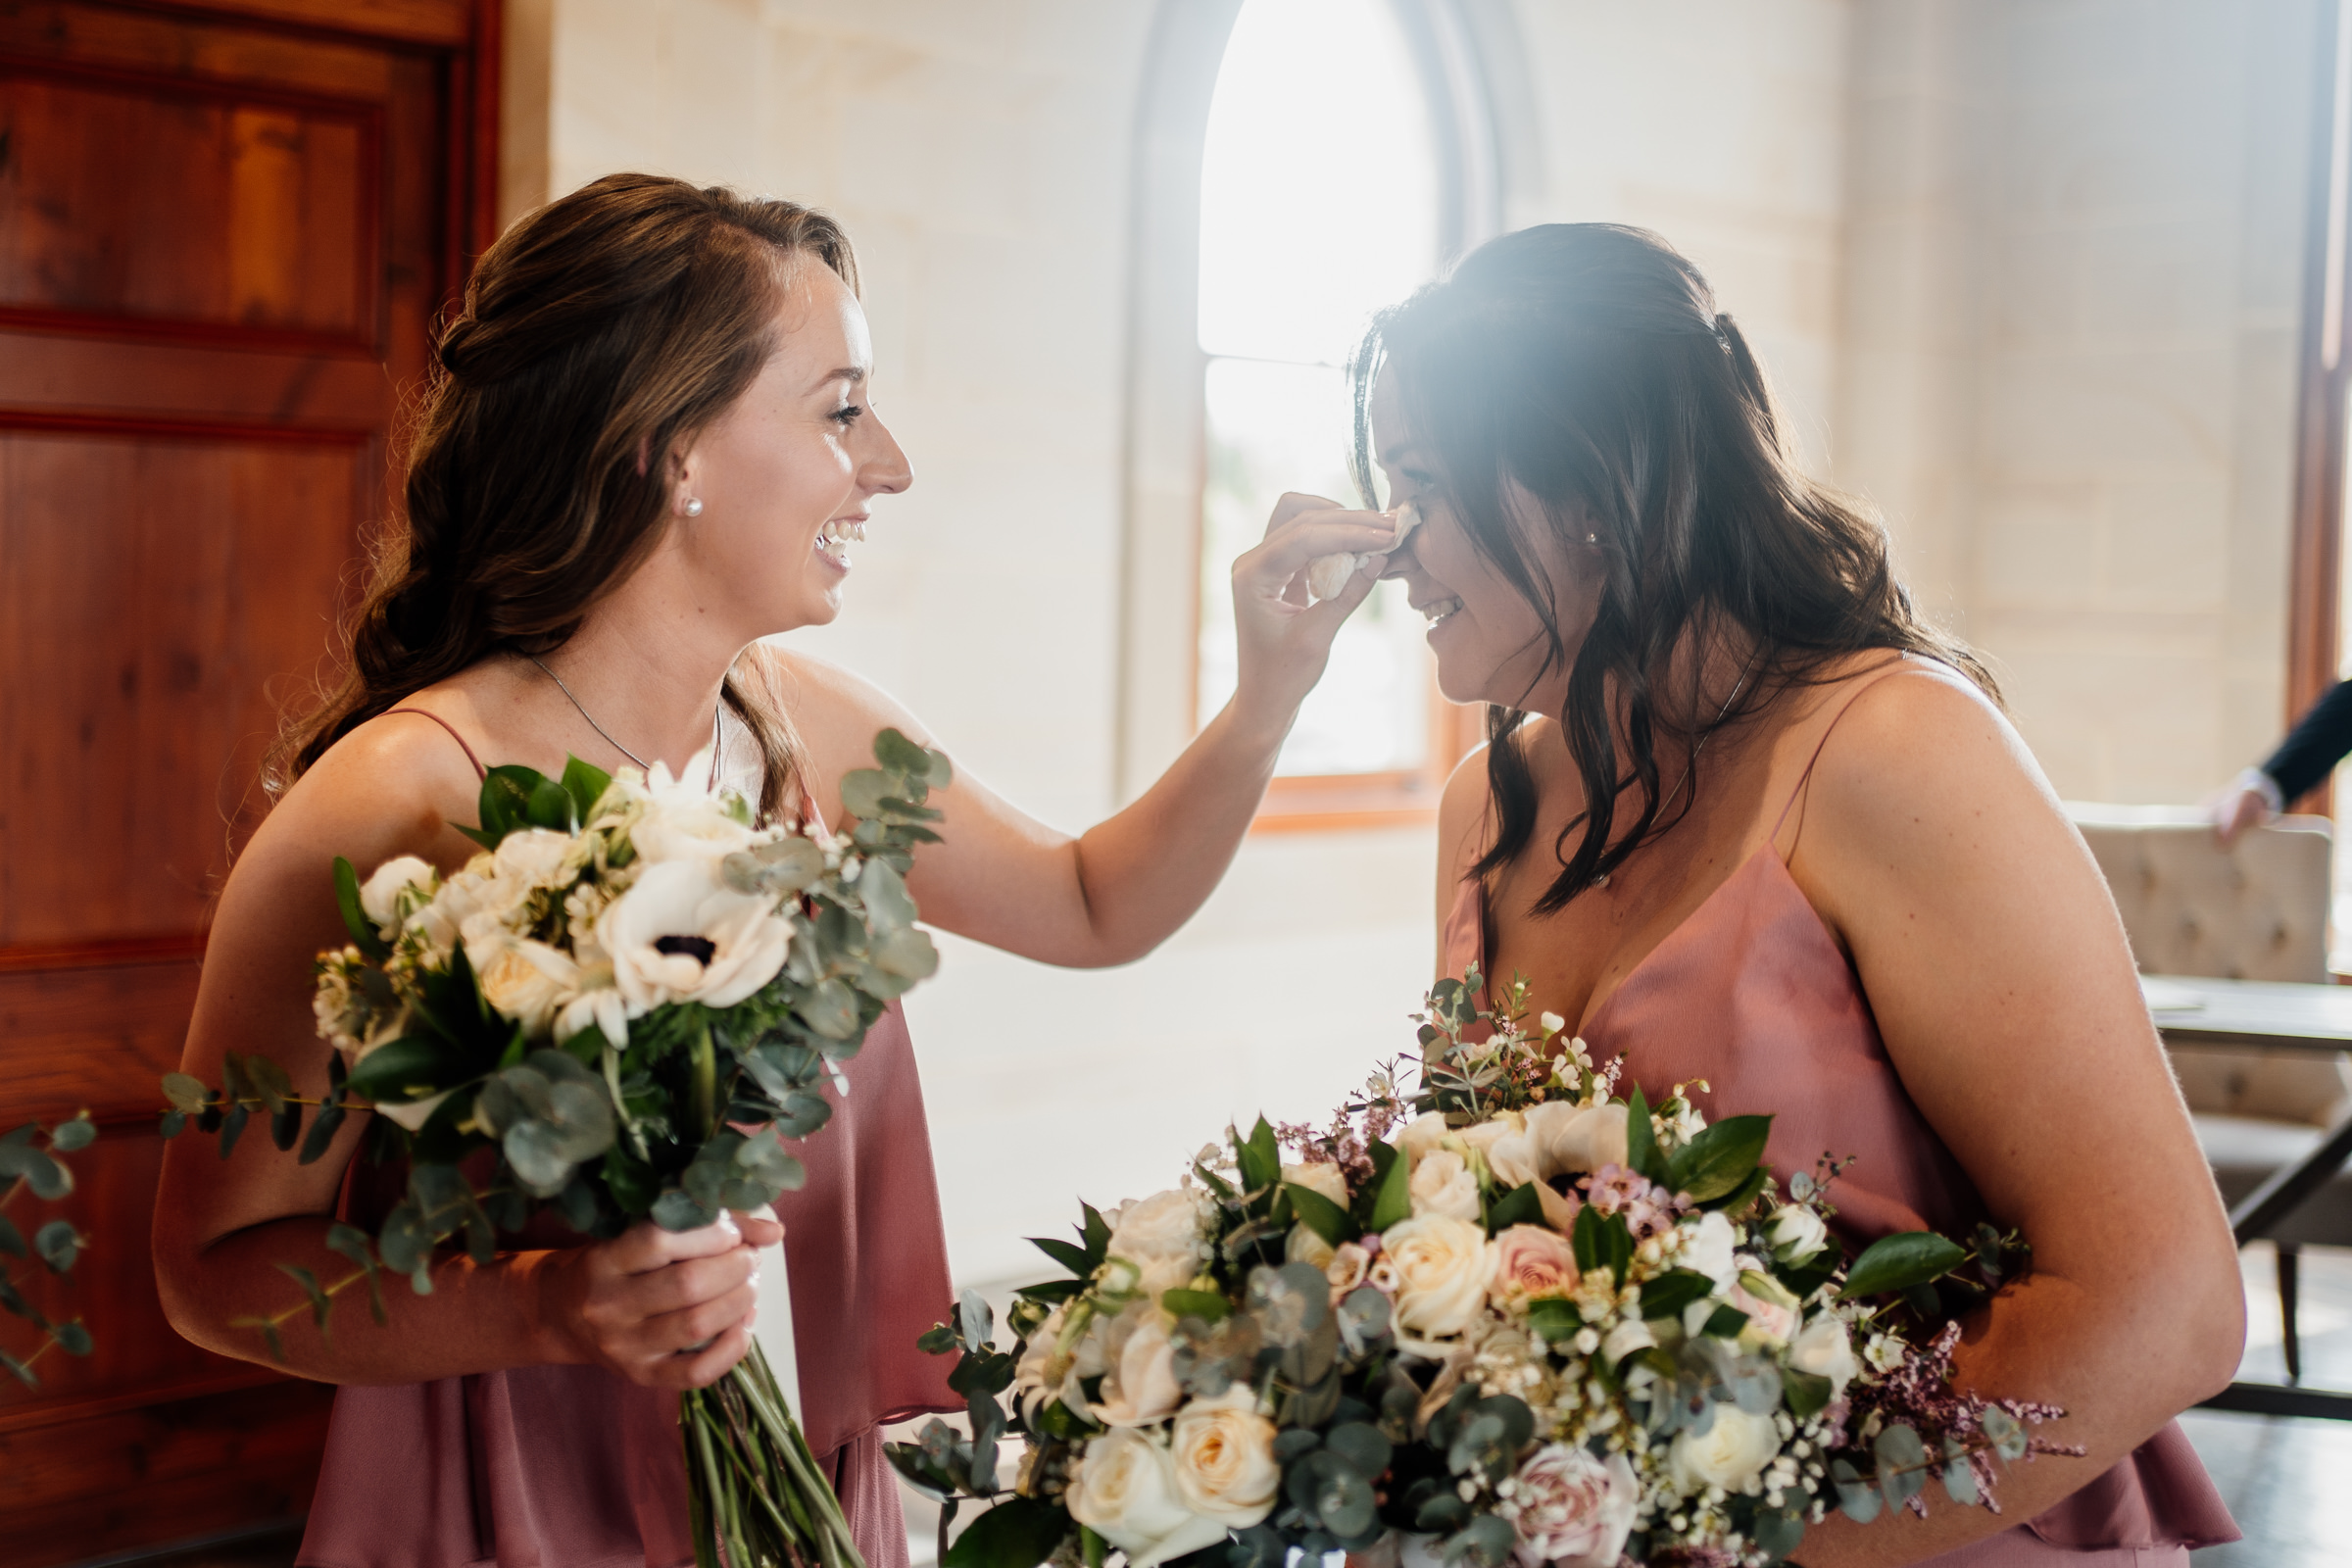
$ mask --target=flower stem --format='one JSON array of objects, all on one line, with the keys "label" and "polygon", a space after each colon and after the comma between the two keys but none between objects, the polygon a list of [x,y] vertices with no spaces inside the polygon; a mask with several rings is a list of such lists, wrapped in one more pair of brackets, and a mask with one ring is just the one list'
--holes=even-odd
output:
[{"label": "flower stem", "polygon": [[690,1049],[689,1120],[701,1141],[707,1142],[714,1135],[717,1125],[715,1046],[710,1026],[706,1017]]}]

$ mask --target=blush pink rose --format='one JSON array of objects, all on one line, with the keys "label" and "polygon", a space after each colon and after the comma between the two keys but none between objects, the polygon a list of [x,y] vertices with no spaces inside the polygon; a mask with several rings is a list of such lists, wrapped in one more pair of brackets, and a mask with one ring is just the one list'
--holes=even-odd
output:
[{"label": "blush pink rose", "polygon": [[1574,1293],[1580,1278],[1570,1244],[1554,1231],[1540,1226],[1513,1225],[1495,1237],[1494,1265],[1489,1294],[1498,1302]]},{"label": "blush pink rose", "polygon": [[1526,1568],[1614,1568],[1634,1523],[1641,1489],[1625,1456],[1613,1453],[1604,1461],[1583,1448],[1554,1443],[1542,1447],[1523,1464],[1513,1479],[1514,1527],[1518,1538],[1513,1553]]}]

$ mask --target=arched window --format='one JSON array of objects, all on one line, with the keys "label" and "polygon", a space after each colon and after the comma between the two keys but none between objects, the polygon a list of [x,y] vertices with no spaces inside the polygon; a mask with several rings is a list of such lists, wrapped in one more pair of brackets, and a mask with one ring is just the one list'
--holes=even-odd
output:
[{"label": "arched window", "polygon": [[[1203,723],[1225,704],[1236,681],[1227,564],[1256,541],[1279,494],[1297,488],[1358,504],[1346,470],[1352,417],[1344,367],[1373,312],[1403,297],[1437,270],[1444,242],[1438,160],[1429,102],[1405,33],[1390,0],[1247,0],[1234,24],[1217,78],[1202,151],[1198,340],[1202,351],[1205,465],[1200,530],[1202,570],[1198,717]],[[1305,706],[1281,758],[1280,774],[1298,777],[1421,774],[1432,761],[1429,654],[1400,581],[1384,582],[1342,630],[1326,677]]]},{"label": "arched window", "polygon": [[[1352,421],[1345,366],[1375,311],[1401,299],[1496,227],[1501,181],[1480,70],[1503,36],[1485,13],[1475,30],[1458,0],[1162,0],[1147,75],[1138,146],[1137,261],[1119,750],[1120,793],[1132,797],[1230,697],[1235,680],[1229,564],[1257,540],[1280,493],[1298,489],[1360,505],[1347,472]],[[1436,694],[1424,627],[1399,583],[1387,583],[1349,620],[1284,751],[1261,821],[1284,825],[1418,816],[1430,811],[1471,726]]]}]

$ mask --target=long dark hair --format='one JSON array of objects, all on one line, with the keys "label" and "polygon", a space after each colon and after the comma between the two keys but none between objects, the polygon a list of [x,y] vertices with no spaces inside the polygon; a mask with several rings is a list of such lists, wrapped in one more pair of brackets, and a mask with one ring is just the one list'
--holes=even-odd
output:
[{"label": "long dark hair", "polygon": [[[1533,910],[1553,913],[1690,810],[1698,780],[1663,791],[1655,752],[1661,732],[1693,749],[1718,727],[1741,720],[1843,656],[1876,649],[1919,654],[1953,666],[1998,697],[1989,674],[1966,647],[1923,621],[1890,568],[1885,529],[1860,505],[1810,480],[1793,464],[1761,366],[1695,268],[1656,234],[1617,224],[1544,224],[1489,241],[1439,281],[1378,318],[1353,363],[1357,483],[1370,492],[1370,388],[1384,366],[1393,369],[1412,438],[1434,456],[1446,500],[1476,548],[1537,612],[1548,643],[1542,680],[1566,671],[1562,733],[1583,781],[1586,805],[1553,845],[1562,866]],[[1503,505],[1507,481],[1531,494],[1557,538],[1578,546],[1592,532],[1603,581],[1593,623],[1576,650],[1566,645],[1548,578]],[[1535,832],[1538,794],[1521,730],[1524,707],[1490,709],[1488,772],[1497,830],[1473,870],[1485,877],[1517,860]],[[1725,647],[1746,654],[1750,673],[1722,711],[1699,710],[1698,658],[1675,683],[1676,656]],[[1632,828],[1612,847],[1620,796],[1635,792]],[[1617,706],[1629,757],[1619,757]]]},{"label": "long dark hair", "polygon": [[[477,263],[460,313],[444,328],[408,455],[402,517],[378,547],[370,584],[347,628],[351,657],[338,684],[287,722],[264,773],[275,794],[353,728],[500,649],[537,655],[563,645],[594,607],[657,548],[667,522],[667,455],[712,421],[749,387],[775,347],[777,302],[793,268],[812,257],[857,288],[856,263],[848,237],[831,218],[799,205],[633,172],[602,178],[519,220]],[[798,768],[794,730],[761,682],[729,672],[723,693],[764,756],[763,816],[779,810]]]}]

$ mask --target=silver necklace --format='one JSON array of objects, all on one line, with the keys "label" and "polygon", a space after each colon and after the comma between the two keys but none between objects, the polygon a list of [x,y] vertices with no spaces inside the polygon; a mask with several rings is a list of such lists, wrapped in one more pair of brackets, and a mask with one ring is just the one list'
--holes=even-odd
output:
[{"label": "silver necklace", "polygon": [[[1741,692],[1752,667],[1752,663],[1743,667],[1730,695],[1720,710],[1716,720],[1694,745],[1684,773],[1673,790],[1659,806],[1661,815],[1676,802],[1692,777],[1697,757],[1719,727]],[[1602,872],[1592,879],[1589,885],[1593,891],[1605,888],[1609,881],[1609,873]]]},{"label": "silver necklace", "polygon": [[[593,730],[642,770],[650,772],[649,764],[620,743],[597,721],[567,685],[536,656],[525,653],[525,657],[550,677]],[[711,783],[715,784],[723,742],[722,722],[724,704],[723,700],[714,706],[711,771]]]}]

